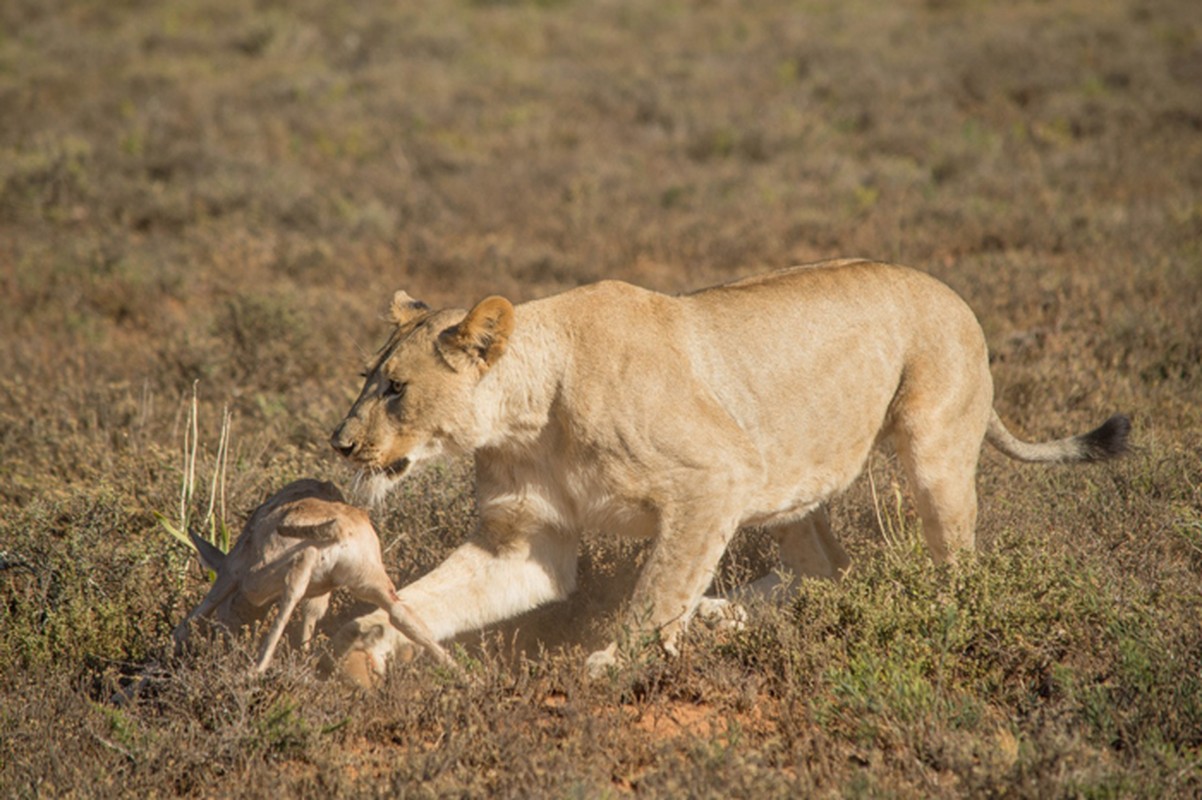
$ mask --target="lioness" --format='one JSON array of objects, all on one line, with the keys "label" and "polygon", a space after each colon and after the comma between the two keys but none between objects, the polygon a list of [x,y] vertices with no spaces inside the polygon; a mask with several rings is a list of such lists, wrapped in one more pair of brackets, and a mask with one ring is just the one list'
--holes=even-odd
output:
[{"label": "lioness", "polygon": [[[1047,443],[1026,443],[1013,437],[992,409],[993,391],[983,330],[965,302],[941,282],[909,268],[861,260],[839,260],[792,268],[683,295],[667,296],[616,281],[603,281],[515,307],[503,297],[488,297],[470,310],[433,311],[398,291],[391,306],[392,335],[366,371],[363,391],[332,436],[332,446],[367,471],[380,496],[418,464],[439,454],[474,453],[480,527],[437,568],[398,593],[439,641],[564,597],[574,590],[579,539],[587,531],[654,538],[627,612],[633,629],[657,633],[669,654],[698,605],[731,538],[740,526],[765,526],[775,534],[785,574],[835,576],[848,558],[829,530],[821,505],[857,478],[874,443],[891,439],[915,493],[925,538],[933,558],[941,562],[974,545],[976,467],[983,438],[1012,458],[1034,462],[1084,462],[1110,458],[1125,451],[1130,421],[1117,415],[1090,433]],[[343,649],[365,649],[377,671],[404,641],[392,628],[364,623],[341,636]],[[615,645],[588,658],[593,672],[614,662]]]}]

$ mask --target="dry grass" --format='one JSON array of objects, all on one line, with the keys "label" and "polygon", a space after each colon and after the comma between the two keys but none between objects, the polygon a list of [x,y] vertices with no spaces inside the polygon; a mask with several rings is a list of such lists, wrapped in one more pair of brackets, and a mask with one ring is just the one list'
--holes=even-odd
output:
[{"label": "dry grass", "polygon": [[[409,2],[14,2],[0,6],[0,722],[0,795],[312,796],[1197,796],[1202,784],[1202,112],[1202,24],[1193,0],[1013,2]],[[578,670],[588,647],[602,636],[639,548],[590,543],[579,597],[461,645],[477,680],[456,688],[423,661],[402,668],[372,697],[317,678],[314,663],[287,653],[264,680],[246,678],[248,645],[213,646],[182,665],[164,659],[170,629],[205,589],[185,550],[151,516],[178,510],[180,453],[192,383],[200,381],[198,486],[209,486],[224,406],[233,410],[226,493],[230,510],[248,509],[288,479],[347,476],[324,442],[354,393],[358,363],[384,333],[378,315],[396,287],[434,304],[466,304],[496,291],[521,301],[606,276],[673,291],[821,256],[864,255],[913,263],[950,283],[980,314],[992,347],[1000,413],[1031,438],[1087,429],[1116,409],[1133,414],[1138,452],[1115,466],[1070,470],[1026,468],[987,453],[980,478],[982,556],[951,572],[881,544],[869,481],[860,481],[832,514],[857,563],[842,585],[807,585],[785,608],[755,608],[747,631],[728,639],[698,630],[679,661],[646,660],[607,684],[586,685]],[[453,463],[411,481],[378,518],[394,577],[404,581],[431,567],[473,524],[467,467]],[[877,459],[874,480],[893,534],[915,524],[910,505],[893,506],[894,465]],[[735,581],[765,563],[764,543],[751,531],[727,560],[722,581]],[[121,677],[161,664],[142,701],[120,708],[107,701]]]}]

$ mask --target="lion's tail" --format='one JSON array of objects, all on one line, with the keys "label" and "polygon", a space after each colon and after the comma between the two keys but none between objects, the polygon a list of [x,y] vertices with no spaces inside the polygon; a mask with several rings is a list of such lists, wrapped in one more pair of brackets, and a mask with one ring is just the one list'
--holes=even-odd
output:
[{"label": "lion's tail", "polygon": [[1113,416],[1096,429],[1076,436],[1047,442],[1033,443],[1022,441],[1011,434],[994,410],[991,415],[986,434],[986,440],[1006,455],[1021,461],[1039,463],[1073,463],[1102,461],[1120,456],[1128,451],[1128,437],[1131,426],[1130,420],[1127,416],[1119,414]]}]

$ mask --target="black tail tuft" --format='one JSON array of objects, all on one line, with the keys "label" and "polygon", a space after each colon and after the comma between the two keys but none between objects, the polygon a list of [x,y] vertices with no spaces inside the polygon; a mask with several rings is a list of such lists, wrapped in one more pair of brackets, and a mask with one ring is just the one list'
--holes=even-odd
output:
[{"label": "black tail tuft", "polygon": [[1116,414],[1097,428],[1081,436],[1079,440],[1083,448],[1084,461],[1099,461],[1111,459],[1123,455],[1129,451],[1128,437],[1131,427],[1130,419],[1126,415]]}]

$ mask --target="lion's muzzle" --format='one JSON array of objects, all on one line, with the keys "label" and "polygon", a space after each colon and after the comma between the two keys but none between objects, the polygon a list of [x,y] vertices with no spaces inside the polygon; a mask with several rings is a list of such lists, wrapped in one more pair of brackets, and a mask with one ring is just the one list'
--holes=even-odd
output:
[{"label": "lion's muzzle", "polygon": [[331,446],[342,455],[348,458],[352,458],[357,453],[360,448],[360,443],[352,434],[346,420],[334,430],[330,440]]}]

